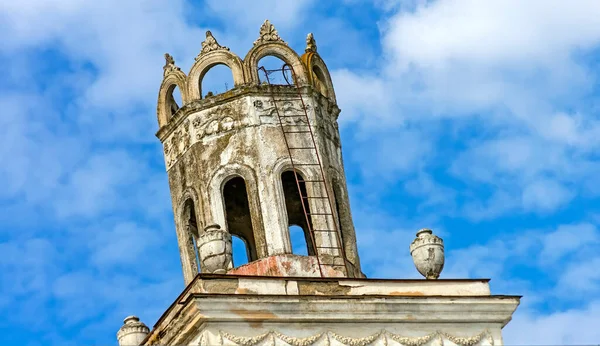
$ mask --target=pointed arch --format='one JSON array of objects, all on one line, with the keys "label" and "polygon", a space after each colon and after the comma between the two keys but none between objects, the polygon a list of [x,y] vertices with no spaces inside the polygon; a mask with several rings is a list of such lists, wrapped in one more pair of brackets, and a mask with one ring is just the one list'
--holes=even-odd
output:
[{"label": "pointed arch", "polygon": [[258,68],[258,63],[263,57],[271,55],[280,59],[291,66],[297,79],[295,82],[296,85],[306,85],[308,80],[306,70],[300,58],[295,51],[288,47],[285,43],[277,41],[272,41],[264,43],[260,43],[254,46],[247,54],[243,61],[246,77],[248,83],[256,85],[260,84]]},{"label": "pointed arch", "polygon": [[201,54],[190,70],[188,77],[188,92],[191,97],[196,100],[202,99],[202,92],[201,88],[202,84],[202,80],[207,72],[213,67],[217,65],[224,65],[230,68],[232,72],[234,84],[234,88],[245,83],[243,62],[237,55],[227,50],[221,49]]},{"label": "pointed arch", "polygon": [[173,94],[175,87],[178,87],[180,91],[183,105],[177,105],[179,109],[189,102],[189,95],[186,86],[186,75],[181,71],[175,70],[170,72],[164,77],[160,87],[157,105],[157,113],[159,128],[160,128],[166,125],[174,114],[172,106],[174,101]]}]

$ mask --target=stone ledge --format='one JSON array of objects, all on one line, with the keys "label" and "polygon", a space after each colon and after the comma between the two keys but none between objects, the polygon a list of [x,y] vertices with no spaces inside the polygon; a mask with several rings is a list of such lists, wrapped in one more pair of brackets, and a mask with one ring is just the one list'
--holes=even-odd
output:
[{"label": "stone ledge", "polygon": [[[293,329],[301,325],[301,330],[315,332],[329,326],[344,326],[343,330],[363,329],[367,332],[372,333],[383,328],[409,330],[420,330],[430,333],[440,330],[457,331],[461,332],[473,328],[492,328],[500,341],[500,329],[510,321],[513,313],[519,304],[519,297],[509,296],[463,297],[417,297],[395,296],[380,297],[366,296],[295,296],[220,294],[191,294],[185,300],[180,302],[168,316],[161,318],[149,335],[144,344],[168,344],[186,341],[201,332],[200,325],[211,326],[221,329],[238,331],[247,327],[259,334],[262,328],[278,328]],[[189,333],[181,333],[182,328],[191,328]]]},{"label": "stone ledge", "polygon": [[520,300],[516,297],[499,296],[479,297],[346,297],[304,296],[255,296],[194,294],[185,302],[181,302],[185,305],[194,304],[206,321],[241,322],[268,321],[274,323],[281,322],[285,323],[296,322],[319,324],[320,323],[342,323],[349,322],[372,323],[397,323],[401,322],[418,323],[498,323],[504,325],[509,321]]},{"label": "stone ledge", "polygon": [[[260,320],[266,316],[275,315],[276,321],[284,322],[295,319],[324,323],[344,319],[342,315],[353,316],[352,321],[378,323],[385,321],[393,323],[427,324],[468,323],[491,323],[501,327],[510,321],[512,314],[519,304],[520,296],[491,296],[488,279],[441,279],[435,280],[413,279],[365,279],[343,278],[251,276],[226,274],[198,274],[175,301],[158,320],[149,334],[149,338],[156,338],[158,333],[172,328],[171,321],[181,318],[182,313],[192,319],[197,315],[199,319],[197,323],[204,323],[210,320],[242,321],[232,310],[243,310],[252,319]],[[312,313],[302,315],[308,308]]]},{"label": "stone ledge", "polygon": [[230,274],[224,275],[216,275],[200,274],[195,282],[194,289],[189,293],[221,294],[219,293],[257,295],[303,295],[366,296],[370,295],[387,296],[491,296],[488,280],[484,279],[476,280],[395,280],[340,278],[300,277],[267,277],[234,275]]}]

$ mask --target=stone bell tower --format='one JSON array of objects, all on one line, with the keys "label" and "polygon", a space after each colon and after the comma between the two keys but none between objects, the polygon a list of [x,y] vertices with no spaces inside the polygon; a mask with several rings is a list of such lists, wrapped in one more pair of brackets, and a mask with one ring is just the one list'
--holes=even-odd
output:
[{"label": "stone bell tower", "polygon": [[[444,243],[431,230],[421,229],[412,244],[401,245],[413,258],[416,268],[427,280],[393,280],[367,279],[361,270],[347,192],[337,120],[340,112],[327,66],[319,55],[313,34],[307,36],[305,52],[300,56],[283,41],[272,24],[265,20],[253,46],[243,59],[218,43],[209,30],[189,74],[183,73],[168,53],[158,100],[158,137],[163,144],[184,278],[186,288],[150,330],[134,316],[127,317],[118,334],[120,346],[139,345],[434,345],[502,345],[501,329],[508,323],[519,302],[519,296],[492,296],[487,279],[438,279],[444,265]],[[221,94],[202,93],[202,80],[208,70],[218,64],[227,65],[233,73],[234,88]],[[292,253],[290,226],[302,228],[307,254]],[[232,260],[232,237],[237,237],[245,244],[248,263],[241,265]],[[285,62],[279,70],[268,70],[258,64],[264,56],[275,56]],[[182,105],[177,104],[173,96],[175,87],[181,91]]]},{"label": "stone bell tower", "polygon": [[[265,22],[256,41],[243,60],[222,45],[208,31],[200,52],[187,77],[168,54],[158,101],[159,138],[163,144],[185,282],[189,283],[199,271],[205,273],[234,273],[258,275],[362,277],[345,179],[337,120],[340,110],[336,103],[335,93],[326,64],[319,56],[314,38],[309,35],[305,52],[301,57],[281,39],[272,24]],[[218,64],[227,65],[233,73],[234,88],[228,92],[202,97],[202,79],[208,70]],[[230,236],[239,237],[246,246],[249,264],[240,269],[230,261]],[[293,255],[289,230],[292,225],[302,227],[308,256]],[[279,70],[268,71],[257,65],[264,56],[276,56],[286,64]],[[177,105],[172,95],[174,87],[181,89],[183,105]],[[273,84],[279,75],[283,77],[284,85]]]}]

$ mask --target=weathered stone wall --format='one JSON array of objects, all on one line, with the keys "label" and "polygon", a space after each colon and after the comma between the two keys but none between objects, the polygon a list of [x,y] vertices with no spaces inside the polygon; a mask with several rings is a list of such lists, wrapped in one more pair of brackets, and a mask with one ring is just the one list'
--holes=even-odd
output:
[{"label": "weathered stone wall", "polygon": [[[286,144],[277,110],[286,130],[306,130],[304,112],[305,107],[313,132],[319,160],[313,150],[296,150],[292,153],[294,162],[296,170],[307,180],[321,180],[324,175],[328,190],[320,183],[305,183],[309,197],[329,195],[331,202],[324,199],[309,199],[312,228],[322,230],[341,228],[342,253],[338,252],[340,245],[335,233],[313,232],[314,242],[319,246],[318,255],[336,266],[349,263],[349,276],[363,276],[361,272],[344,173],[337,119],[340,111],[335,102],[335,94],[327,68],[316,52],[316,44],[308,42],[307,53],[300,57],[284,43],[270,23],[264,22],[259,38],[243,60],[218,43],[209,31],[195,63],[187,76],[176,66],[174,60],[168,54],[165,68],[165,77],[160,89],[157,109],[160,128],[157,135],[163,144],[184,274],[186,284],[192,279],[198,268],[194,245],[197,236],[190,235],[189,216],[183,212],[186,201],[191,200],[196,211],[197,229],[200,233],[206,225],[215,223],[227,228],[223,186],[230,178],[239,177],[245,180],[253,234],[253,253],[260,259],[270,256],[292,253],[284,194],[282,190],[281,173],[292,168],[288,147],[313,147],[310,134],[288,134]],[[300,88],[303,102],[299,100],[295,86],[267,86],[259,84],[258,60],[267,55],[279,57],[287,63],[293,71],[295,84]],[[234,88],[223,94],[202,98],[202,78],[210,68],[217,64],[224,64],[232,69]],[[176,85],[182,91],[183,105],[176,105],[171,93]],[[273,103],[270,90],[275,90],[277,105]],[[333,218],[317,214],[332,213]],[[309,166],[320,161],[321,165]]]},{"label": "weathered stone wall", "polygon": [[502,345],[501,330],[509,321],[519,302],[519,296],[491,296],[487,280],[393,280],[314,278],[273,278],[226,275],[214,276],[202,274],[194,280],[186,290],[159,320],[142,345],[420,345],[463,345],[467,346]]},{"label": "weathered stone wall", "polygon": [[[239,176],[245,180],[248,194],[258,258],[292,252],[284,200],[281,188],[281,174],[292,167],[277,115],[266,86],[241,87],[227,95],[218,95],[211,99],[201,100],[187,105],[179,110],[174,124],[170,125],[169,131],[162,131],[159,135],[164,144],[165,158],[176,219],[181,214],[186,200],[190,198],[195,202],[199,231],[208,224],[215,223],[226,226],[224,203],[222,193],[223,184],[232,177]],[[354,266],[358,265],[356,244],[343,172],[343,165],[336,119],[337,107],[310,87],[303,87],[303,94],[309,119],[313,128],[316,144],[329,188],[329,195],[332,199],[337,194],[347,258]],[[288,115],[302,114],[302,104],[297,99],[278,103],[279,114]],[[181,247],[188,253],[193,253],[189,248],[189,237],[185,231],[185,221],[180,219],[177,224]],[[319,180],[321,173],[317,167],[298,165],[298,169],[307,180]],[[313,145],[309,136],[288,136],[289,146],[294,147],[305,147]],[[293,155],[295,164],[317,162],[312,151]],[[292,87],[279,87],[278,99],[297,98],[296,90]],[[311,211],[328,211],[330,207],[324,200],[311,200]],[[309,196],[324,195],[321,184],[306,184]],[[322,218],[313,220],[315,226],[324,229],[333,229],[334,225],[329,224]],[[336,238],[319,238],[322,234],[316,234],[318,244],[336,245]],[[303,116],[282,118],[292,125],[302,121]],[[187,260],[183,265],[194,266],[193,261]]]}]

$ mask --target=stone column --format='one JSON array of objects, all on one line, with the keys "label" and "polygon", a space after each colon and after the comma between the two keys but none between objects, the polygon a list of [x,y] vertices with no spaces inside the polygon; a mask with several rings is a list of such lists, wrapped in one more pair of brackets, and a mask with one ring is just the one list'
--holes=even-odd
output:
[{"label": "stone column", "polygon": [[124,324],[117,333],[117,337],[119,346],[139,346],[148,334],[150,329],[142,322],[140,322],[138,317],[134,316],[129,316],[124,319]]}]

